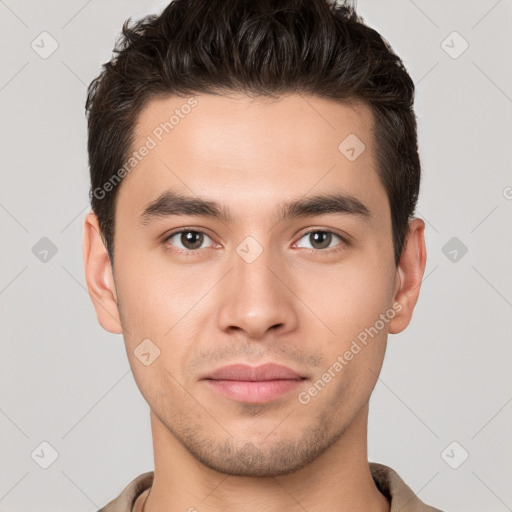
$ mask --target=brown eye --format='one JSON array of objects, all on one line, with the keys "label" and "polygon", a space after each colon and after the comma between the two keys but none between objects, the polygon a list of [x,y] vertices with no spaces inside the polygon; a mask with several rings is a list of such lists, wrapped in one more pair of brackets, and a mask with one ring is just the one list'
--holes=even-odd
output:
[{"label": "brown eye", "polygon": [[178,249],[188,251],[192,251],[200,249],[206,239],[211,239],[206,234],[199,231],[189,230],[185,230],[176,232],[169,236],[165,241],[170,243]]},{"label": "brown eye", "polygon": [[342,242],[346,242],[341,236],[332,232],[324,230],[316,230],[305,233],[300,240],[305,239],[310,245],[310,247],[305,247],[314,250],[318,250],[327,252],[328,249],[336,248],[343,243],[332,243],[336,241],[336,238]]},{"label": "brown eye", "polygon": [[[309,240],[312,244],[314,249],[324,249],[329,247],[333,237],[331,233],[321,231],[317,231],[309,234]],[[318,246],[314,245],[318,243]]]}]

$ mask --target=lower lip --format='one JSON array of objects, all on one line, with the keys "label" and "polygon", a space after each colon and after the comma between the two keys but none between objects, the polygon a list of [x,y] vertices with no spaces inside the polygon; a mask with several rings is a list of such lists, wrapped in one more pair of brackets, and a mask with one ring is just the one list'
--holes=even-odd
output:
[{"label": "lower lip", "polygon": [[284,379],[264,381],[249,381],[227,380],[218,380],[206,379],[210,386],[218,392],[236,401],[251,403],[264,403],[274,400],[287,393],[295,389],[302,383],[304,379]]}]

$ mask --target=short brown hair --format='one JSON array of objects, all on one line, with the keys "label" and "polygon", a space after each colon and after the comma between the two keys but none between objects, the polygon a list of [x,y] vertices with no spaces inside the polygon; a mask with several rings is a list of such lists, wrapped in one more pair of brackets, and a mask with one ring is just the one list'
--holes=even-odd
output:
[{"label": "short brown hair", "polygon": [[86,107],[88,119],[88,147],[91,183],[90,196],[92,209],[97,216],[110,260],[114,264],[115,201],[119,186],[111,187],[99,197],[95,192],[111,179],[123,165],[133,143],[134,130],[140,111],[150,99],[172,95],[182,96],[204,93],[218,94],[227,91],[241,92],[250,95],[272,96],[289,93],[304,93],[337,100],[361,99],[371,106],[375,120],[374,133],[379,177],[387,193],[391,212],[395,265],[399,262],[418,197],[421,171],[417,143],[416,119],[413,108],[414,84],[400,59],[378,32],[366,25],[350,4],[326,0],[172,0],[160,15],[150,15],[130,25],[131,19],[126,20],[114,49],[115,54],[89,86]]}]

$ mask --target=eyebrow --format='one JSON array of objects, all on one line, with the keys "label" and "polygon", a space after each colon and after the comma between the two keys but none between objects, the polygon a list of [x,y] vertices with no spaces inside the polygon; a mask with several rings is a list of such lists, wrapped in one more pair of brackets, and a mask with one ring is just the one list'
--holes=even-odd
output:
[{"label": "eyebrow", "polygon": [[[145,207],[139,219],[142,225],[147,225],[160,218],[176,215],[184,215],[208,217],[220,220],[224,222],[232,222],[233,218],[227,206],[214,201],[207,200],[197,197],[184,195],[168,189]],[[344,214],[359,217],[368,223],[372,218],[372,214],[369,208],[357,198],[349,194],[335,193],[325,193],[284,203],[280,207],[277,214],[277,223],[289,218],[294,218],[332,214]]]}]

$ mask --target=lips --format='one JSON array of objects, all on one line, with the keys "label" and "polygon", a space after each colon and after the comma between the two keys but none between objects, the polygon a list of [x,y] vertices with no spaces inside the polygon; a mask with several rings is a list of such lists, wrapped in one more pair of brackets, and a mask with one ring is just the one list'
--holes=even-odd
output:
[{"label": "lips", "polygon": [[223,367],[216,370],[203,378],[215,380],[261,381],[286,380],[300,380],[304,378],[293,370],[285,366],[271,363],[269,363],[254,367],[243,364],[236,364]]},{"label": "lips", "polygon": [[256,367],[243,364],[236,364],[223,367],[209,374],[202,379],[211,390],[224,396],[233,401],[256,404],[271,402],[290,393],[298,388],[306,378],[286,366],[271,363],[267,363]]}]

